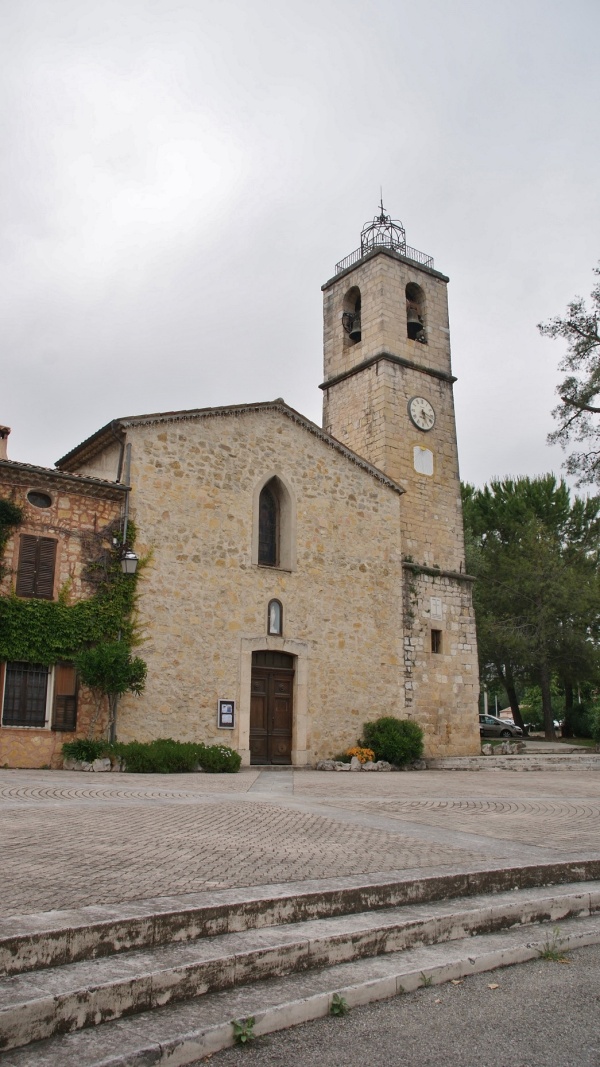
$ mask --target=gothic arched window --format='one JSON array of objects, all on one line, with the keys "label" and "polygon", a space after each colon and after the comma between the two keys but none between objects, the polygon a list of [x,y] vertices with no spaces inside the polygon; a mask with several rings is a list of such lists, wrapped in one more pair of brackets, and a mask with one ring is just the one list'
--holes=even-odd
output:
[{"label": "gothic arched window", "polygon": [[260,493],[259,506],[259,538],[258,563],[263,565],[276,567],[278,565],[280,516],[279,501],[274,489],[272,482],[266,484]]},{"label": "gothic arched window", "polygon": [[295,548],[296,534],[296,509],[293,491],[279,475],[272,475],[256,486],[253,499],[252,554],[252,561],[254,565],[271,567],[289,571],[296,570],[296,552]]}]

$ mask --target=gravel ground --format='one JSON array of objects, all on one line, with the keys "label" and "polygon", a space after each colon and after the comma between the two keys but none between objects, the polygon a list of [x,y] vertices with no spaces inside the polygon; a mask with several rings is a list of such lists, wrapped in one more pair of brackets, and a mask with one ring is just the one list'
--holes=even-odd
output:
[{"label": "gravel ground", "polygon": [[258,1039],[250,1046],[229,1049],[205,1059],[214,1067],[361,1067],[500,1067],[600,1067],[600,946],[590,946],[570,954],[568,963],[541,960],[464,979],[461,984],[433,987],[357,1009],[342,1018],[327,1018]]}]

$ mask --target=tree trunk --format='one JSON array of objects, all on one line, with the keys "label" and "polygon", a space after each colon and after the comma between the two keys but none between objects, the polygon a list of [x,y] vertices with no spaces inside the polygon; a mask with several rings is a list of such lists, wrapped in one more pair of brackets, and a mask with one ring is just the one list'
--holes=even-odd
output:
[{"label": "tree trunk", "polygon": [[571,724],[571,715],[574,705],[574,696],[573,685],[569,682],[564,682],[565,702],[565,713],[561,732],[563,737],[573,737],[573,730]]},{"label": "tree trunk", "polygon": [[555,740],[554,719],[551,698],[551,676],[549,666],[545,661],[540,666],[539,676],[542,699],[542,707],[544,723],[545,739],[551,741]]},{"label": "tree trunk", "polygon": [[525,734],[524,724],[520,710],[514,679],[511,668],[509,664],[505,665],[495,663],[498,676],[506,692],[515,724],[521,728]]},{"label": "tree trunk", "polygon": [[90,721],[88,729],[88,739],[94,739],[97,724],[101,716],[102,708],[105,699],[105,695],[97,690],[92,690],[94,698],[94,713]]},{"label": "tree trunk", "polygon": [[113,693],[108,695],[110,712],[109,716],[108,731],[108,739],[110,743],[114,743],[117,739],[116,732],[117,708],[118,702],[118,694]]}]

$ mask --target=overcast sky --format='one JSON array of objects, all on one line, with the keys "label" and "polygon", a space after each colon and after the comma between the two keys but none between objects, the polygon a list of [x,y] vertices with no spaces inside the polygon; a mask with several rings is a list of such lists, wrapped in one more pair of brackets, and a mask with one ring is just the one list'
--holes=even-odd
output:
[{"label": "overcast sky", "polygon": [[333,275],[335,263],[358,247],[361,225],[376,213],[381,185],[388,213],[404,222],[409,244],[435,257],[435,267],[450,276],[450,318],[462,478],[481,484],[493,476],[559,471],[563,453],[546,445],[562,344],[538,337],[536,323],[562,311],[574,294],[588,296],[600,254],[599,5],[597,0],[375,0],[6,0],[0,7],[2,128],[0,171],[0,422],[12,426],[9,458],[48,466],[107,421],[127,414],[283,398],[316,422],[321,422],[321,284]]}]

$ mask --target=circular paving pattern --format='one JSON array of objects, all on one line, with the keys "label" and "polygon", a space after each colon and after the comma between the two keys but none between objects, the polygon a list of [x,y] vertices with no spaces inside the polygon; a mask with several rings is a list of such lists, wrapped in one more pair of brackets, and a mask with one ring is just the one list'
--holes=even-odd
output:
[{"label": "circular paving pattern", "polygon": [[248,769],[237,775],[99,775],[74,772],[0,771],[0,914],[6,915],[193,892],[201,889],[330,878],[392,871],[482,867],[586,855],[600,857],[600,776],[595,772],[527,774],[442,772],[377,775],[341,775],[312,772],[280,773]]}]

